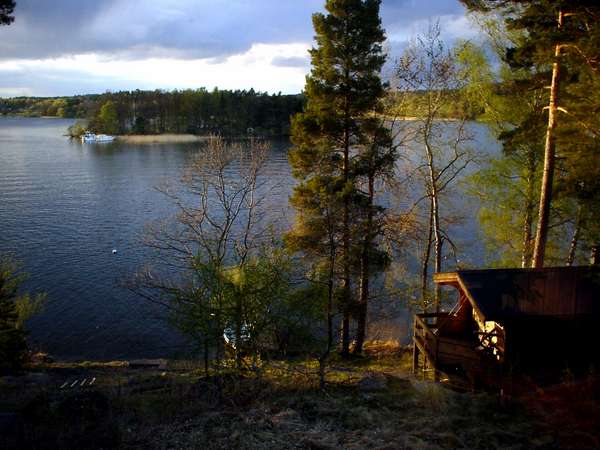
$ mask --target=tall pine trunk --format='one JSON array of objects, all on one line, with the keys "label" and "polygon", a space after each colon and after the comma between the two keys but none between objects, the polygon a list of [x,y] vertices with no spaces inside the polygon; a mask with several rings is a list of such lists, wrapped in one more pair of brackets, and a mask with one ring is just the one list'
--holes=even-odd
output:
[{"label": "tall pine trunk", "polygon": [[329,257],[329,267],[327,289],[328,287],[327,300],[327,306],[326,310],[327,318],[327,345],[325,350],[319,358],[319,374],[320,388],[324,389],[326,384],[325,373],[328,359],[333,347],[333,315],[335,266],[335,243],[333,234],[330,230],[329,248],[330,252]]},{"label": "tall pine trunk", "polygon": [[373,175],[370,173],[368,181],[368,213],[366,224],[365,235],[361,252],[360,271],[360,286],[359,301],[356,320],[357,320],[356,343],[354,349],[354,354],[361,354],[363,349],[366,334],[368,310],[369,289],[370,269],[370,261],[369,254],[373,239],[373,213],[374,191],[374,182]]},{"label": "tall pine trunk", "polygon": [[[350,306],[351,298],[350,275],[350,236],[349,199],[346,193],[344,193],[343,210],[343,268],[342,287],[343,293],[342,316],[342,342],[341,355],[348,358],[350,349]],[[347,116],[346,120],[344,138],[343,168],[344,186],[345,191],[349,180],[349,164],[350,136],[348,110],[346,109]]]},{"label": "tall pine trunk", "polygon": [[[551,205],[555,162],[555,150],[556,144],[555,131],[557,124],[557,115],[560,74],[561,65],[559,59],[561,55],[561,47],[558,43],[555,47],[555,58],[552,71],[552,79],[550,89],[550,99],[548,109],[549,114],[546,135],[544,158],[544,165],[539,208],[539,213],[533,257],[532,267],[536,268],[540,268],[544,266],[545,251],[548,234],[550,209]],[[562,28],[563,18],[563,12],[560,11],[558,17],[558,28]]]}]

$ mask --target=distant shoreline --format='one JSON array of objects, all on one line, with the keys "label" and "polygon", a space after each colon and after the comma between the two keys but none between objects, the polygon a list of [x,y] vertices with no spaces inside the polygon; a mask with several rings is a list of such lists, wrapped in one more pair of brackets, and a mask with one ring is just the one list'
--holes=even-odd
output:
[{"label": "distant shoreline", "polygon": [[208,136],[203,136],[188,134],[177,134],[167,133],[169,134],[147,135],[117,135],[115,140],[122,142],[134,144],[149,144],[172,143],[185,143],[206,141],[211,138]]}]

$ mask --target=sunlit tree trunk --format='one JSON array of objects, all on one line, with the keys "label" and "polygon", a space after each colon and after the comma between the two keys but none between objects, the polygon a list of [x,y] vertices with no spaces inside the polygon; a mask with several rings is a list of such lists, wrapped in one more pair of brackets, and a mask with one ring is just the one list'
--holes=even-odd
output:
[{"label": "sunlit tree trunk", "polygon": [[[539,213],[533,257],[532,267],[536,268],[540,268],[544,266],[544,259],[548,233],[550,209],[551,205],[555,160],[555,131],[557,124],[557,113],[561,63],[560,65],[561,47],[558,43],[555,47],[555,58],[552,71],[552,79],[550,89],[550,99],[548,109],[549,114],[545,145],[543,174],[540,198]],[[558,17],[558,28],[562,28],[563,18],[563,12],[560,11]]]},{"label": "sunlit tree trunk", "polygon": [[530,266],[531,262],[532,252],[531,246],[532,242],[532,237],[533,217],[535,205],[534,200],[535,172],[535,157],[532,150],[530,148],[528,151],[527,183],[527,187],[525,203],[525,214],[523,222],[522,262],[521,263],[521,267],[525,268]]}]

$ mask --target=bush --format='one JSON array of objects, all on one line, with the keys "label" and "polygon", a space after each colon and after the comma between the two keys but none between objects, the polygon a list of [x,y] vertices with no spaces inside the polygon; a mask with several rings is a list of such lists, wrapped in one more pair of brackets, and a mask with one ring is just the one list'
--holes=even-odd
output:
[{"label": "bush", "polygon": [[19,295],[18,290],[25,277],[18,270],[18,266],[12,258],[0,255],[0,373],[18,370],[26,362],[28,354],[27,352],[26,333],[23,328],[25,320],[40,309],[44,296],[39,294],[33,301],[28,295]]}]

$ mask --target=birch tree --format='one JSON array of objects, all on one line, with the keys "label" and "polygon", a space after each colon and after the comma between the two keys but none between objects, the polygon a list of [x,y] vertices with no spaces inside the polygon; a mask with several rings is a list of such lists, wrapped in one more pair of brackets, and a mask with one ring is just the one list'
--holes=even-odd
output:
[{"label": "birch tree", "polygon": [[423,225],[425,232],[423,253],[421,259],[421,300],[424,305],[433,304],[437,312],[440,308],[440,295],[437,287],[432,300],[428,296],[428,283],[431,261],[433,257],[433,272],[442,272],[443,248],[444,243],[454,247],[453,241],[443,226],[443,209],[444,195],[457,180],[461,174],[473,160],[473,156],[467,144],[470,137],[466,129],[466,117],[458,117],[452,122],[442,121],[441,112],[444,107],[455,102],[460,103],[460,93],[466,82],[455,63],[456,56],[445,47],[440,37],[440,29],[438,24],[432,24],[425,35],[417,38],[397,61],[395,74],[396,89],[408,95],[419,94],[413,102],[411,113],[414,138],[411,151],[415,154],[408,178],[421,180],[422,186],[421,193],[410,209],[410,214],[419,208],[424,209]]}]

